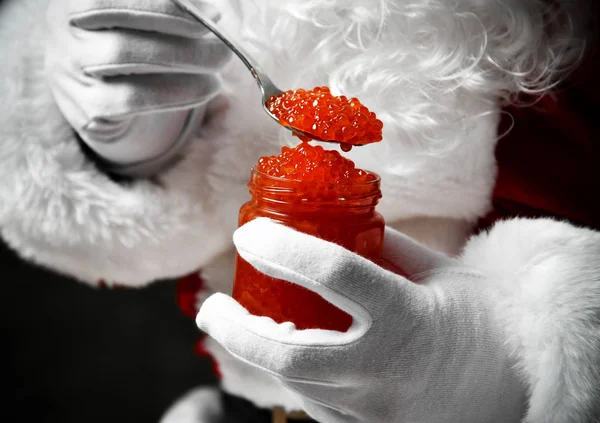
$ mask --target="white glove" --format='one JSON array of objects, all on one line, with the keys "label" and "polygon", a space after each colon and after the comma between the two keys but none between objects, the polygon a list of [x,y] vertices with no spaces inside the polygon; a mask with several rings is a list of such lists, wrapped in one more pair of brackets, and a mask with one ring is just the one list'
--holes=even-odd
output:
[{"label": "white glove", "polygon": [[[217,74],[231,56],[230,51],[204,27],[169,0],[50,0],[48,13],[49,37],[46,56],[50,84],[60,110],[85,143],[110,166],[112,171],[135,176],[149,174],[175,159],[196,125],[202,120],[205,104],[217,94],[220,88],[220,81]],[[215,9],[205,1],[196,0],[210,18],[217,19],[218,15]]]},{"label": "white glove", "polygon": [[298,284],[316,292],[354,317],[354,323],[347,333],[318,330],[297,331],[292,323],[276,324],[271,318],[252,316],[234,300],[224,294],[215,294],[206,301],[198,314],[197,323],[236,357],[277,377],[297,395],[306,412],[321,423],[347,422],[474,423],[497,422],[520,422],[524,410],[525,392],[506,347],[502,321],[496,314],[494,305],[501,297],[500,282],[476,269],[461,266],[459,262],[432,251],[390,228],[386,230],[384,252],[385,258],[411,275],[419,277],[420,284],[412,283],[339,246],[298,232],[265,219],[255,219],[234,232],[234,241],[240,255],[264,274]]}]

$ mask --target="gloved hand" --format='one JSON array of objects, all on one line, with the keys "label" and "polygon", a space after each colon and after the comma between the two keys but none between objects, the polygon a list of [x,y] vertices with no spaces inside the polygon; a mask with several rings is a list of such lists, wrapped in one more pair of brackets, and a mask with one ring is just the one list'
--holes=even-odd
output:
[{"label": "gloved hand", "polygon": [[[49,38],[46,52],[49,81],[57,103],[64,116],[88,146],[116,172],[137,176],[151,173],[173,159],[190,137],[190,133],[202,118],[205,104],[217,94],[220,88],[220,80],[216,74],[231,56],[230,51],[204,27],[169,0],[50,0],[48,12]],[[218,19],[218,12],[207,1],[198,0],[199,6],[204,8],[208,17]]]},{"label": "gloved hand", "polygon": [[520,382],[506,347],[502,321],[494,307],[506,297],[499,281],[477,269],[462,266],[460,262],[434,252],[392,229],[386,229],[384,251],[385,258],[420,282],[414,283],[336,245],[293,230],[265,219],[255,219],[234,232],[234,241],[240,255],[264,274],[298,284],[316,292],[354,317],[354,323],[347,333],[318,330],[297,331],[292,323],[276,324],[271,318],[252,316],[234,300],[224,294],[214,294],[203,304],[196,322],[236,357],[277,377],[298,396],[306,412],[321,423],[347,422],[447,422],[452,423],[519,422],[523,413],[525,389]]}]

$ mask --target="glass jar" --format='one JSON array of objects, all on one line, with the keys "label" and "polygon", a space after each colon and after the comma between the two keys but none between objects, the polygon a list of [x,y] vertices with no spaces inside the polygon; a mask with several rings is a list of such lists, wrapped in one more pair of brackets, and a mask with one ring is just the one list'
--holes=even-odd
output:
[{"label": "glass jar", "polygon": [[[306,182],[273,177],[252,169],[249,186],[252,199],[242,206],[239,213],[239,226],[259,217],[266,217],[299,231],[337,244],[368,259],[380,264],[385,224],[384,219],[375,209],[381,196],[379,176],[371,173],[372,180],[356,183]],[[289,282],[272,278],[260,273],[238,255],[236,259],[233,293],[233,297],[252,314],[270,317],[279,323],[289,321],[295,323],[297,329],[323,329],[346,331],[352,323],[352,317],[310,290]]]}]

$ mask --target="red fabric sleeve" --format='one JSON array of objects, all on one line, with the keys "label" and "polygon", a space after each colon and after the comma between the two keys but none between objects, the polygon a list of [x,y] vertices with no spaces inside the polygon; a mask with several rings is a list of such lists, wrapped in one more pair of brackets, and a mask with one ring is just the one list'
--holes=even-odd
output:
[{"label": "red fabric sleeve", "polygon": [[[600,121],[597,110],[600,105],[600,69],[597,52],[592,52],[568,81],[551,95],[546,96],[533,106],[505,109],[514,119],[514,126],[507,136],[500,140],[497,147],[498,176],[493,196],[493,211],[481,221],[481,228],[485,229],[499,219],[519,216],[528,217],[555,217],[577,225],[600,229]],[[511,118],[505,115],[500,128],[501,134],[511,125]]]}]

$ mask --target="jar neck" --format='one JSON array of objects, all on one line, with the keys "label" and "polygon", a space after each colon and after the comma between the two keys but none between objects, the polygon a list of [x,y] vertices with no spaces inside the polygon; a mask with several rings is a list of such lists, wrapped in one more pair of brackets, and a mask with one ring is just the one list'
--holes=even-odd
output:
[{"label": "jar neck", "polygon": [[373,179],[363,182],[310,182],[284,179],[270,176],[253,170],[250,181],[248,185],[254,206],[260,209],[277,213],[306,214],[313,214],[337,216],[344,215],[372,215],[381,196],[380,179],[377,175],[373,174]]}]

